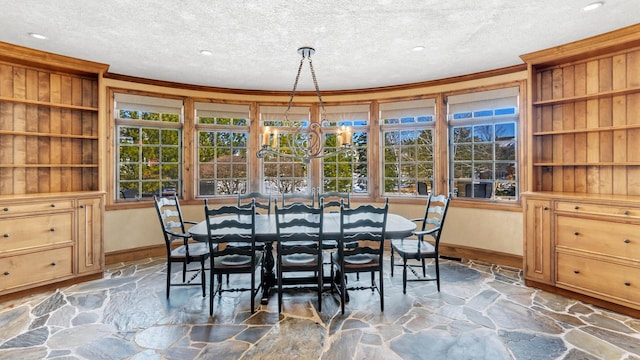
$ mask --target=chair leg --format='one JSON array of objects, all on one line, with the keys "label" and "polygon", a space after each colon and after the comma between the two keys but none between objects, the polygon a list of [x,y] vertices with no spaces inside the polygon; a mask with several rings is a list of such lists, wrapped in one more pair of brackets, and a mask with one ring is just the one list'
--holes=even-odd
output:
[{"label": "chair leg", "polygon": [[278,287],[278,313],[281,313],[282,309],[282,290],[283,292],[282,285],[282,275],[281,266],[282,265],[278,264],[277,276],[278,280],[277,279]]},{"label": "chair leg", "polygon": [[186,258],[185,258],[183,262],[182,278],[182,282],[185,283],[186,281],[187,266],[188,262]]},{"label": "chair leg", "polygon": [[390,274],[392,278],[394,274],[394,254],[393,245],[391,248],[390,261],[391,267]]},{"label": "chair leg", "polygon": [[318,261],[320,262],[320,269],[317,276],[318,280],[318,312],[322,312],[322,300],[323,280],[323,274],[322,265],[323,267],[322,261]]},{"label": "chair leg", "polygon": [[385,311],[384,310],[384,292],[383,277],[382,268],[379,272],[379,292],[380,296],[381,312]]},{"label": "chair leg", "polygon": [[406,294],[407,274],[407,260],[406,256],[403,256],[403,294]]},{"label": "chair leg", "polygon": [[201,276],[202,292],[202,296],[205,297],[206,295],[206,278],[205,261],[204,257],[202,258],[201,259]]},{"label": "chair leg", "polygon": [[167,269],[166,288],[166,296],[168,299],[170,295],[170,291],[171,271],[171,262],[169,259],[167,262]]},{"label": "chair leg", "polygon": [[426,272],[425,259],[423,258],[421,259],[422,267],[423,277],[426,277]]},{"label": "chair leg", "polygon": [[438,292],[440,292],[440,281],[439,262],[439,256],[436,256],[435,259],[436,278],[437,288]]},{"label": "chair leg", "polygon": [[251,301],[250,299],[251,305],[251,313],[252,315],[255,311],[255,298],[254,294],[255,290],[255,267],[254,267],[252,272],[251,273],[251,287],[250,291]]},{"label": "chair leg", "polygon": [[213,308],[214,300],[213,300],[215,292],[215,277],[213,271],[213,264],[211,264],[210,281],[211,283],[209,289],[209,312],[211,317],[213,313]]},{"label": "chair leg", "polygon": [[375,290],[375,271],[372,271],[370,275],[371,277],[371,287],[372,287],[371,289],[373,293]]},{"label": "chair leg", "polygon": [[341,283],[340,295],[341,299],[341,311],[344,316],[345,309],[346,295],[346,285],[345,280],[346,274],[342,275],[343,274],[340,275]]}]

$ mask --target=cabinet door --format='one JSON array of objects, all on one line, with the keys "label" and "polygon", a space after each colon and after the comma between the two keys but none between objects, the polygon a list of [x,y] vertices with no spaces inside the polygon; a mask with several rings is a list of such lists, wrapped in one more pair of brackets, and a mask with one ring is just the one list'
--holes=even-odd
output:
[{"label": "cabinet door", "polygon": [[104,262],[103,249],[102,210],[102,198],[91,198],[89,199],[79,199],[77,212],[78,234],[77,240],[78,256],[78,274],[92,273],[103,271]]},{"label": "cabinet door", "polygon": [[526,199],[525,211],[524,269],[524,274],[526,279],[553,285],[553,259],[551,229],[551,201],[543,199]]}]

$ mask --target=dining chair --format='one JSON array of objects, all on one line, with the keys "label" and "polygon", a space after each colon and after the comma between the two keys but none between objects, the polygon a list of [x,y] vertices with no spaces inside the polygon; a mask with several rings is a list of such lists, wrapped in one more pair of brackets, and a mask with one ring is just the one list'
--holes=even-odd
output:
[{"label": "dining chair", "polygon": [[285,207],[292,204],[297,203],[302,203],[307,205],[311,207],[315,207],[316,203],[316,193],[315,188],[311,188],[310,192],[301,192],[285,193],[281,195],[282,207]]},{"label": "dining chair", "polygon": [[[316,208],[300,203],[295,203],[289,206],[281,207],[275,206],[276,223],[277,257],[276,261],[278,296],[278,312],[282,311],[283,286],[288,279],[293,285],[313,284],[317,285],[318,303],[318,312],[322,311],[323,271],[323,251],[322,247],[324,210],[321,206]],[[290,276],[285,278],[285,273],[311,273],[310,277]]]},{"label": "dining chair", "polygon": [[[205,296],[206,281],[205,262],[209,257],[209,248],[205,243],[191,242],[192,236],[187,232],[185,224],[196,224],[196,222],[183,220],[182,214],[177,196],[165,197],[160,197],[154,196],[154,201],[160,223],[161,224],[166,246],[167,262],[166,297],[169,298],[171,286],[201,285],[203,297]],[[182,283],[176,283],[171,282],[173,263],[182,263]],[[200,268],[189,268],[189,264],[193,262],[199,262]],[[201,277],[201,282],[193,282],[199,274]],[[190,272],[194,273],[188,280],[186,276]],[[176,247],[173,242],[180,243]]]},{"label": "dining chair", "polygon": [[[348,300],[347,291],[368,289],[377,290],[380,296],[380,309],[384,312],[384,292],[383,261],[384,243],[388,210],[388,198],[383,207],[377,207],[369,204],[351,208],[341,207],[340,226],[340,236],[338,240],[338,250],[333,253],[331,270],[332,290],[336,290],[340,297],[342,315],[345,310],[345,304]],[[371,286],[353,286],[346,288],[346,275],[350,273],[371,273]],[[375,277],[378,273],[379,285],[376,284]],[[355,242],[359,244],[355,247],[349,245]]]},{"label": "dining chair", "polygon": [[[416,276],[409,281],[436,281],[438,291],[440,291],[439,246],[442,231],[451,197],[450,193],[449,195],[431,195],[428,199],[424,217],[411,220],[422,223],[420,230],[415,230],[411,238],[395,239],[391,241],[391,254],[390,258],[391,268],[391,276],[393,276],[395,266],[403,266],[403,293],[406,294],[407,276],[407,268]],[[426,270],[425,259],[434,259],[435,269],[435,278],[426,276]],[[402,264],[395,265],[395,252],[402,258]],[[422,278],[413,268],[415,267],[422,267]],[[415,264],[409,263],[409,260],[417,260],[420,264]]]},{"label": "dining chair", "polygon": [[237,199],[237,206],[242,207],[251,206],[252,200],[256,200],[254,202],[255,208],[258,213],[270,215],[271,213],[271,208],[272,198],[270,194],[265,194],[258,192],[249,192],[251,193],[241,194],[239,192]]},{"label": "dining chair", "polygon": [[[255,297],[263,283],[262,258],[262,251],[256,251],[255,240],[255,206],[243,207],[225,205],[217,208],[209,208],[206,198],[204,209],[208,238],[209,249],[211,256],[210,267],[209,310],[210,316],[213,315],[213,299],[216,294],[221,296],[223,292],[250,291],[251,297],[251,313],[255,313]],[[222,276],[226,274],[251,274],[250,287],[222,288]],[[260,281],[256,287],[256,270],[260,270]],[[226,246],[230,243],[237,243],[246,244],[246,246]],[[214,284],[217,278],[217,285]]]},{"label": "dining chair", "polygon": [[342,204],[347,208],[351,208],[351,197],[349,192],[326,192],[318,195],[320,203],[322,201],[325,211],[335,212],[339,212]]}]

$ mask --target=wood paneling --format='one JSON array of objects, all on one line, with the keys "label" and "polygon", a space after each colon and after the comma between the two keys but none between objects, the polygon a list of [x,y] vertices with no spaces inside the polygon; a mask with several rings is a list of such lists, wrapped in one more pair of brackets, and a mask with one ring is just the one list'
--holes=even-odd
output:
[{"label": "wood paneling", "polygon": [[640,195],[640,157],[637,150],[640,146],[640,121],[638,116],[640,96],[640,46],[607,56],[601,55],[597,57],[549,67],[545,65],[532,67],[538,88],[532,89],[533,99],[533,182],[531,190],[599,194]]},{"label": "wood paneling", "polygon": [[3,182],[0,186],[0,195],[38,194],[42,193],[98,190],[98,168],[99,164],[98,131],[98,75],[90,76],[69,73],[65,74],[13,63],[0,63],[0,178]]}]

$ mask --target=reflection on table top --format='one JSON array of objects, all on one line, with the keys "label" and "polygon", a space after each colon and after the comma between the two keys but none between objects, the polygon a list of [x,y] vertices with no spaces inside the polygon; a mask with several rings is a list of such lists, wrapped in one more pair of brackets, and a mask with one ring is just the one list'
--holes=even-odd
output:
[{"label": "reflection on table top", "polygon": [[[400,238],[408,236],[415,230],[416,224],[402,216],[393,213],[389,213],[387,217],[386,234],[386,238],[391,239]],[[274,214],[268,215],[261,215],[256,215],[256,240],[261,241],[273,241],[276,236],[276,220]],[[329,238],[338,236],[340,233],[340,213],[325,213],[323,221],[323,232],[325,237]],[[189,229],[195,240],[202,241],[206,241],[208,235],[207,230],[206,221],[202,221]],[[223,221],[225,217],[219,217],[211,219],[218,222]]]}]

